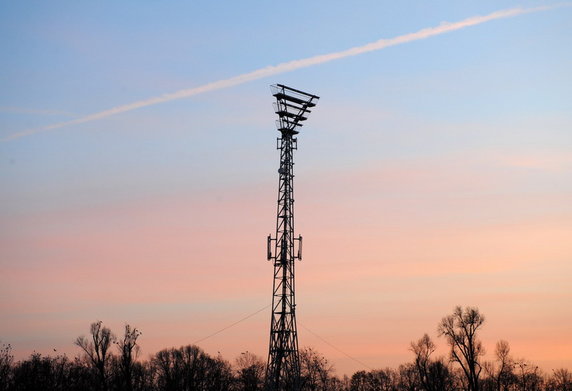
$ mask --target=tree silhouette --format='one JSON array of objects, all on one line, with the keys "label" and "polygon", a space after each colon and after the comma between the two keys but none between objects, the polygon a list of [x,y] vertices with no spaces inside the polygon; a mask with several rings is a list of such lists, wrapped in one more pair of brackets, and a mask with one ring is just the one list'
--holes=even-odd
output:
[{"label": "tree silhouette", "polygon": [[[116,342],[117,354],[113,354],[110,345],[114,338],[110,330],[97,321],[90,326],[91,338],[79,337],[75,342],[81,349],[80,356],[73,359],[60,355],[53,357],[34,352],[29,358],[14,362],[10,345],[0,344],[0,391],[100,391],[104,388],[108,391],[261,391],[265,364],[261,358],[246,351],[236,358],[234,368],[218,354],[215,358],[195,345],[164,349],[142,361],[137,359],[139,330],[126,324],[123,338]],[[484,353],[476,334],[485,319],[476,309],[457,307],[452,315],[444,318],[439,325],[440,334],[447,336],[451,349],[451,361],[447,364],[443,358],[434,358],[435,345],[427,334],[408,346],[415,356],[413,361],[401,365],[396,369],[387,368],[356,371],[352,376],[337,377],[327,359],[313,348],[301,349],[301,363],[303,387],[300,391],[411,391],[481,391],[572,391],[572,375],[568,369],[561,368],[545,374],[533,363],[524,359],[512,360],[508,342],[501,340],[496,345],[494,362],[479,362]],[[471,356],[475,367],[475,377],[469,377]]]},{"label": "tree silhouette", "polygon": [[237,381],[238,390],[243,391],[254,391],[261,390],[263,386],[265,370],[266,367],[263,359],[258,356],[247,351],[242,353],[235,361]]},{"label": "tree silhouette", "polygon": [[85,336],[81,336],[76,339],[75,344],[81,348],[85,354],[87,360],[97,372],[100,384],[101,390],[107,390],[107,373],[106,375],[107,366],[110,356],[109,350],[111,343],[115,341],[115,337],[107,327],[103,327],[101,321],[98,321],[91,324],[90,328],[91,340],[87,339]]},{"label": "tree silhouette", "polygon": [[551,379],[547,383],[547,391],[572,391],[572,374],[568,369],[560,368],[562,369],[557,369],[553,371],[553,375]]},{"label": "tree silhouette", "polygon": [[126,391],[133,391],[133,375],[135,363],[135,360],[139,352],[139,347],[137,344],[137,340],[141,333],[137,328],[132,328],[129,324],[125,324],[124,335],[122,339],[115,342],[116,343],[120,354],[119,361],[119,367],[121,374],[120,380],[121,388]]},{"label": "tree silhouette", "polygon": [[467,391],[479,391],[480,388],[479,379],[482,368],[479,359],[485,353],[482,344],[477,338],[477,332],[483,324],[485,320],[484,316],[480,314],[477,308],[468,307],[464,309],[458,305],[454,310],[453,314],[447,316],[442,319],[438,327],[439,336],[445,336],[450,346],[450,360],[459,364],[466,378]]},{"label": "tree silhouette", "polygon": [[486,363],[489,365],[485,365],[486,372],[488,373],[490,380],[494,385],[493,389],[496,391],[509,391],[510,389],[517,381],[516,376],[513,371],[515,365],[513,360],[510,355],[510,347],[508,342],[504,340],[500,340],[496,344],[495,352],[496,366],[492,363]]},{"label": "tree silhouette", "polygon": [[3,344],[0,348],[0,391],[7,390],[10,382],[11,370],[13,363],[14,356],[12,354],[12,349],[10,344]]},{"label": "tree silhouette", "polygon": [[329,364],[328,360],[311,347],[305,347],[300,352],[301,377],[302,385],[302,390],[313,391],[324,391],[329,390],[329,381],[331,377],[331,373],[333,372],[333,366]]},{"label": "tree silhouette", "polygon": [[522,359],[515,360],[515,368],[518,368],[516,376],[517,381],[518,389],[522,391],[535,391],[539,389],[543,385],[544,381],[541,375],[541,372],[538,366],[526,360]]},{"label": "tree silhouette", "polygon": [[196,390],[215,391],[226,391],[230,389],[232,382],[232,371],[229,363],[225,361],[220,357],[214,358],[211,357],[196,345],[189,345],[176,349],[166,349],[159,352],[153,357],[152,362],[156,376],[156,384],[158,390],[167,391],[192,391]]},{"label": "tree silhouette", "polygon": [[429,370],[431,363],[430,355],[435,351],[436,347],[428,335],[424,333],[423,337],[416,342],[411,342],[410,350],[415,354],[415,366],[417,370],[419,379],[420,382],[426,391],[435,391],[439,390],[430,382]]}]

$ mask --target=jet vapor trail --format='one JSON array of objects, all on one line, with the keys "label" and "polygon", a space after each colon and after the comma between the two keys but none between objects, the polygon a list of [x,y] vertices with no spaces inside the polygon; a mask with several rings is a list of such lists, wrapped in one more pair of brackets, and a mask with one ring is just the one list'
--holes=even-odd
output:
[{"label": "jet vapor trail", "polygon": [[411,33],[387,39],[383,39],[363,45],[341,51],[290,61],[276,65],[264,67],[253,71],[193,88],[185,89],[151,98],[119,106],[72,120],[53,124],[43,127],[17,132],[0,139],[2,141],[7,141],[45,131],[97,120],[144,107],[174,100],[186,98],[207,92],[231,87],[251,81],[324,63],[343,58],[357,55],[427,38],[494,20],[566,6],[572,5],[572,3],[563,3],[559,4],[529,8],[519,7],[497,11],[487,15],[471,17],[458,22],[443,22],[439,26],[427,28]]}]

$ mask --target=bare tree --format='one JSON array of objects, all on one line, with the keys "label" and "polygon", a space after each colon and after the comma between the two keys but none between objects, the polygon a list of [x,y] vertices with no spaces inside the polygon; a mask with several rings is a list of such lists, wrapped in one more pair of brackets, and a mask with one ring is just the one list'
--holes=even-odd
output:
[{"label": "bare tree", "polygon": [[319,391],[328,390],[330,378],[333,371],[333,367],[326,358],[310,347],[305,347],[300,352],[300,362],[301,370],[302,390]]},{"label": "bare tree", "polygon": [[439,336],[445,336],[451,348],[450,355],[451,361],[458,363],[461,367],[466,378],[468,391],[479,391],[479,378],[482,368],[479,360],[480,356],[484,355],[484,349],[481,342],[477,338],[477,332],[483,324],[485,320],[484,316],[479,312],[477,308],[468,307],[464,309],[458,305],[454,310],[453,314],[443,318],[438,327]]},{"label": "bare tree", "polygon": [[346,375],[342,376],[344,377],[339,378],[335,376],[332,376],[329,381],[328,391],[349,391],[350,387],[350,378]]},{"label": "bare tree", "polygon": [[370,381],[371,373],[361,370],[354,373],[351,378],[349,391],[373,391],[371,384],[371,379]]},{"label": "bare tree", "polygon": [[363,371],[359,371],[354,374],[351,379],[349,391],[394,391],[398,389],[400,382],[400,376],[398,372],[389,368],[384,369],[378,369],[367,372]]},{"label": "bare tree", "polygon": [[176,349],[172,348],[163,350],[156,353],[152,360],[153,369],[155,373],[156,385],[156,390],[167,391],[193,391],[197,390],[206,391],[226,391],[231,388],[232,372],[230,365],[220,357],[213,358],[196,345],[189,345]]},{"label": "bare tree", "polygon": [[419,375],[415,364],[400,364],[398,368],[398,372],[399,380],[398,378],[399,388],[400,391],[420,391],[419,385],[420,385]]},{"label": "bare tree", "polygon": [[509,391],[512,386],[516,383],[516,376],[513,371],[515,365],[514,362],[510,356],[510,347],[508,342],[504,340],[500,340],[496,344],[495,352],[496,362],[484,362],[483,367],[488,376],[484,381],[481,388],[493,391]]},{"label": "bare tree", "polygon": [[553,370],[553,375],[548,381],[546,389],[548,391],[572,391],[572,373],[568,369],[562,368],[560,369]]},{"label": "bare tree", "polygon": [[133,328],[127,323],[125,327],[123,339],[116,341],[117,346],[120,354],[119,362],[119,366],[121,373],[121,388],[126,391],[131,391],[133,388],[133,374],[135,361],[139,352],[139,347],[137,344],[137,340],[141,333],[137,328]]},{"label": "bare tree", "polygon": [[444,391],[455,390],[455,381],[453,373],[451,371],[449,366],[442,357],[432,362],[429,367],[428,379],[428,383],[432,385],[435,390]]},{"label": "bare tree", "polygon": [[263,359],[256,355],[247,351],[240,354],[235,361],[236,373],[238,385],[238,389],[242,391],[256,391],[262,389],[264,380],[265,366]]},{"label": "bare tree", "polygon": [[540,389],[544,382],[541,372],[540,368],[536,365],[524,359],[519,359],[515,361],[515,367],[518,367],[520,370],[516,377],[517,379],[518,389],[522,391],[536,391]]},{"label": "bare tree", "polygon": [[510,386],[515,382],[515,376],[513,372],[514,362],[510,355],[510,347],[508,342],[504,340],[501,340],[496,343],[495,354],[498,365],[496,371],[493,375],[497,391],[508,391]]},{"label": "bare tree", "polygon": [[410,350],[415,354],[415,366],[417,370],[420,382],[424,389],[428,391],[437,391],[429,381],[429,368],[431,363],[430,356],[435,351],[436,347],[428,335],[424,333],[423,337],[416,342],[411,342]]},{"label": "bare tree", "polygon": [[435,360],[431,360],[431,354],[435,351],[436,346],[428,335],[424,334],[417,342],[411,342],[410,349],[415,355],[415,360],[414,367],[417,373],[418,381],[425,391],[446,391],[453,388],[452,376],[447,365],[442,358]]},{"label": "bare tree", "polygon": [[91,340],[83,336],[78,337],[74,343],[82,349],[89,363],[96,369],[102,391],[107,389],[106,369],[108,361],[111,355],[109,351],[111,343],[115,341],[115,337],[107,327],[103,327],[101,321],[98,321],[91,324],[90,328]]},{"label": "bare tree", "polygon": [[9,389],[11,371],[14,357],[12,354],[12,348],[10,344],[2,344],[0,348],[0,390],[5,390]]}]

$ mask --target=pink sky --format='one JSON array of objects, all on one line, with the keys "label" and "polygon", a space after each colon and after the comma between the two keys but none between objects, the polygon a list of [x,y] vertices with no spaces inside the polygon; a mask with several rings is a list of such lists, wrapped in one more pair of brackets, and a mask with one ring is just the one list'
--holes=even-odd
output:
[{"label": "pink sky", "polygon": [[[513,190],[527,170],[548,171],[559,167],[523,167],[510,159],[500,160],[485,154],[469,163],[452,164],[453,158],[374,163],[330,176],[311,171],[298,174],[297,229],[305,237],[304,260],[298,264],[298,316],[301,346],[313,346],[329,358],[342,375],[363,368],[306,331],[306,327],[346,353],[373,367],[396,366],[411,359],[407,344],[426,332],[435,338],[437,322],[457,305],[478,306],[487,319],[481,335],[491,359],[497,339],[509,340],[514,356],[532,360],[547,370],[559,366],[572,367],[570,325],[572,321],[569,256],[572,252],[570,216],[557,207],[567,202],[559,192],[543,191],[516,195]],[[72,355],[77,352],[71,343],[76,336],[86,333],[90,322],[99,319],[119,333],[125,321],[142,329],[143,358],[162,348],[192,343],[270,303],[271,265],[264,260],[264,237],[273,229],[274,183],[211,190],[184,196],[140,199],[136,202],[99,204],[88,208],[69,207],[13,217],[14,229],[4,233],[2,241],[4,256],[14,261],[2,267],[6,277],[1,303],[3,340],[12,344],[18,358],[26,357],[33,350],[49,354],[53,348]],[[269,312],[265,311],[228,330],[199,344],[210,353],[220,352],[229,360],[246,350],[266,356]],[[441,354],[446,354],[445,341],[436,339]],[[542,158],[534,155],[528,162]]]},{"label": "pink sky", "polygon": [[[365,1],[359,8],[349,2],[298,2],[305,12],[288,20],[286,40],[276,16],[284,14],[282,3],[204,2],[74,2],[61,7],[51,2],[0,2],[0,45],[5,53],[0,84],[0,214],[0,341],[11,344],[18,360],[34,352],[78,354],[72,342],[98,319],[120,334],[126,322],[140,329],[143,359],[163,348],[190,344],[271,304],[272,265],[266,261],[266,236],[275,229],[278,156],[269,84],[280,83],[321,96],[300,134],[295,169],[296,233],[304,236],[304,260],[297,265],[297,302],[300,346],[312,346],[330,359],[341,375],[365,368],[314,336],[308,329],[370,368],[391,367],[413,360],[408,345],[428,332],[446,355],[445,342],[436,335],[437,323],[457,306],[477,306],[487,319],[481,334],[490,361],[498,339],[508,340],[514,357],[529,359],[547,371],[562,366],[572,369],[572,103],[570,4],[510,0],[499,10],[499,2]],[[267,358],[270,309],[200,343],[201,348],[231,360],[246,350]]]}]

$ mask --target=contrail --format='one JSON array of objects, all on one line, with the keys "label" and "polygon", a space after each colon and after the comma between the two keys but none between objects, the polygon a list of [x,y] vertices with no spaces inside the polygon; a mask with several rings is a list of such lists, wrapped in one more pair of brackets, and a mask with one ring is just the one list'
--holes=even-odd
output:
[{"label": "contrail", "polygon": [[363,45],[340,51],[287,62],[265,67],[229,78],[213,82],[196,87],[165,94],[152,98],[114,107],[110,109],[87,115],[83,117],[38,128],[21,131],[8,135],[0,140],[7,141],[49,130],[60,128],[67,126],[89,122],[97,120],[144,107],[179,99],[186,98],[207,92],[227,88],[263,78],[321,64],[335,60],[383,49],[389,47],[427,38],[494,20],[566,6],[572,5],[572,3],[560,3],[560,4],[528,8],[519,7],[497,11],[487,15],[471,17],[458,22],[443,22],[439,26],[427,28],[411,33],[387,39],[383,39]]}]

